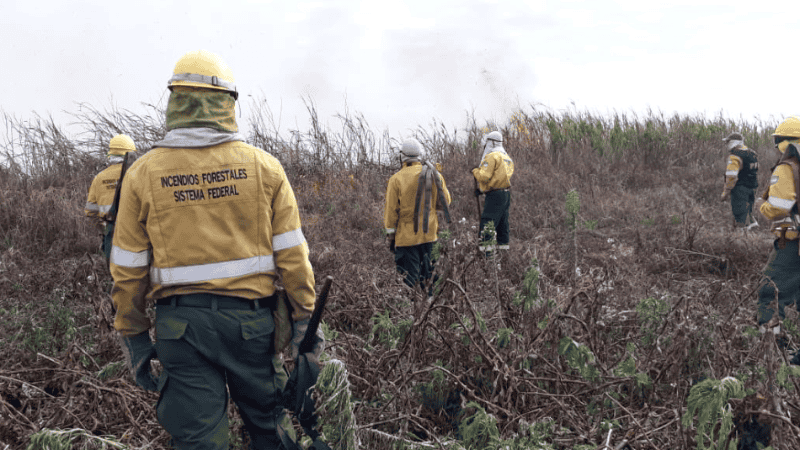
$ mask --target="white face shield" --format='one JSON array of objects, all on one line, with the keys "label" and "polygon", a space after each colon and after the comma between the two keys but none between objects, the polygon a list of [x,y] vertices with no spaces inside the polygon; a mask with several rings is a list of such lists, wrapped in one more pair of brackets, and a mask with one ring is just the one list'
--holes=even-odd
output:
[{"label": "white face shield", "polygon": [[741,145],[743,145],[743,141],[739,140],[729,140],[727,144],[727,149],[730,150],[731,150]]}]

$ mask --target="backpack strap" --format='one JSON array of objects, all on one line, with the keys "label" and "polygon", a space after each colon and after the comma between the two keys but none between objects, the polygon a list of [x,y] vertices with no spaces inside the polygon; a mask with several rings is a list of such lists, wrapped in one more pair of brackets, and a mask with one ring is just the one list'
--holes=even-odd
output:
[{"label": "backpack strap", "polygon": [[119,178],[115,187],[115,193],[111,207],[106,214],[104,218],[107,222],[115,222],[119,206],[122,184],[128,166],[127,162],[129,153],[125,153],[122,164]]}]

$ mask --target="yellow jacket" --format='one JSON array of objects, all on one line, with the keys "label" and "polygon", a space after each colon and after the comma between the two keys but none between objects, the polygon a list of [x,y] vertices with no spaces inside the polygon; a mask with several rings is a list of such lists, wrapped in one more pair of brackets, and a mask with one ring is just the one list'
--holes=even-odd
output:
[{"label": "yellow jacket", "polygon": [[89,217],[102,218],[110,210],[114,197],[117,182],[121,174],[122,164],[118,163],[108,167],[96,175],[93,180],[88,192],[88,196],[84,211],[85,215]]},{"label": "yellow jacket", "polygon": [[[433,185],[432,206],[428,220],[428,233],[423,232],[422,226],[418,226],[418,232],[414,234],[414,209],[418,184],[418,179],[423,167],[420,162],[411,162],[405,164],[403,168],[391,177],[387,186],[384,224],[386,233],[395,233],[395,246],[400,247],[410,246],[437,241],[438,221],[436,211],[436,205],[439,200],[437,189]],[[445,202],[449,205],[451,201],[451,197],[444,180],[443,176],[439,174],[443,189]],[[423,214],[419,213],[421,223]]]},{"label": "yellow jacket", "polygon": [[479,183],[479,188],[483,193],[498,189],[505,189],[511,186],[510,179],[514,170],[514,163],[507,153],[500,151],[495,151],[486,155],[478,168],[473,169],[472,173]]},{"label": "yellow jacket", "polygon": [[798,235],[797,229],[794,225],[791,219],[791,212],[796,202],[796,194],[791,166],[784,164],[780,164],[774,169],[768,190],[768,199],[760,207],[760,213],[767,219],[772,221],[772,231],[776,236],[780,237],[785,227],[786,239],[797,239]]},{"label": "yellow jacket", "polygon": [[136,335],[150,328],[151,324],[145,312],[148,304],[155,300],[177,294],[210,293],[253,299],[273,295],[275,288],[274,283],[280,276],[294,307],[294,321],[309,317],[315,303],[314,278],[308,255],[308,247],[302,232],[296,199],[279,160],[263,151],[238,140],[202,148],[155,148],[136,161],[127,172],[124,180],[110,261],[111,272],[115,282],[112,295],[117,311],[114,327],[125,336]]}]

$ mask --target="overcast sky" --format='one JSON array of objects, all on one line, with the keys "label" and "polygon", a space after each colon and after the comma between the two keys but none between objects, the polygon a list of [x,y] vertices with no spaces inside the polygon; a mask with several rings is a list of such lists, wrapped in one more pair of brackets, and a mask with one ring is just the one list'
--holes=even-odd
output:
[{"label": "overcast sky", "polygon": [[52,114],[61,121],[64,111],[76,111],[78,102],[87,102],[103,110],[111,105],[136,111],[142,102],[166,104],[166,83],[178,59],[189,50],[206,49],[220,54],[234,72],[243,114],[242,129],[256,99],[265,99],[284,127],[306,130],[308,121],[301,97],[308,94],[315,102],[322,118],[336,125],[333,115],[348,109],[362,113],[373,127],[399,137],[434,119],[462,129],[469,110],[479,119],[504,120],[515,108],[538,104],[557,111],[570,107],[600,113],[656,110],[714,117],[722,110],[726,116],[777,120],[799,112],[797,81],[799,64],[795,55],[800,29],[799,2],[686,0],[655,2],[638,0],[506,1],[443,0],[365,1],[139,1],[135,2],[4,0],[0,6],[1,110],[18,117]]}]

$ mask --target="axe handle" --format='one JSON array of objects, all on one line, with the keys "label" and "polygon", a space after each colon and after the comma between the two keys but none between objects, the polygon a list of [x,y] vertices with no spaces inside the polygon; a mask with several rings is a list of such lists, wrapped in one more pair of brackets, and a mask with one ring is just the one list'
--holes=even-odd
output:
[{"label": "axe handle", "polygon": [[[476,203],[478,216],[478,220],[480,223],[481,215],[480,197],[476,196]],[[479,187],[477,179],[473,177],[474,185],[476,190],[480,188]]]},{"label": "axe handle", "polygon": [[332,284],[333,279],[330,275],[326,277],[320,292],[305,335],[299,346],[299,354],[307,353],[312,351],[315,343],[316,333],[321,321],[321,317],[325,307],[330,289]]}]

